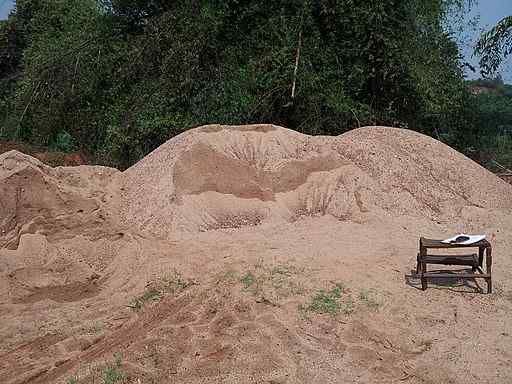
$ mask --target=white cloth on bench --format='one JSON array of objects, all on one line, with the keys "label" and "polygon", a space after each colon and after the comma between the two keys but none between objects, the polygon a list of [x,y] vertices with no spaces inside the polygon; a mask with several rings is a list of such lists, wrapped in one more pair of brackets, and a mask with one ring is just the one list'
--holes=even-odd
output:
[{"label": "white cloth on bench", "polygon": [[[486,238],[486,235],[475,235],[459,234],[444,240],[442,240],[442,243],[448,244],[452,243],[453,244],[458,244],[467,245],[476,243]],[[464,241],[458,242],[453,242],[460,236],[464,236],[469,237],[469,239]]]}]

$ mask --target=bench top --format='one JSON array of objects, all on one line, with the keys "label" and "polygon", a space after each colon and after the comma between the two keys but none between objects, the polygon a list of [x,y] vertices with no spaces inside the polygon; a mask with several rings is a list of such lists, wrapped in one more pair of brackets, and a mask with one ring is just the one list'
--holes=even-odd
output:
[{"label": "bench top", "polygon": [[475,243],[469,244],[448,243],[443,243],[442,240],[430,239],[422,237],[420,239],[420,247],[429,248],[465,248],[470,247],[487,248],[491,248],[491,244],[485,239]]}]

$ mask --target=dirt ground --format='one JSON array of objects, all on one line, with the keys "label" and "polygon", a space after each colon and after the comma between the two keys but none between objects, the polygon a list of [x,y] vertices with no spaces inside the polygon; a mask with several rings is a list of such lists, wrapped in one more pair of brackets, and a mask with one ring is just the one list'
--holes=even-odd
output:
[{"label": "dirt ground", "polygon": [[[411,131],[381,127],[364,127],[337,137],[312,137],[271,125],[229,127],[216,125],[196,128],[172,139],[125,172],[99,166],[49,167],[34,158],[15,151],[0,154],[0,383],[455,383],[512,383],[512,260],[512,186],[440,142]],[[452,280],[430,282],[428,290],[422,292],[414,271],[419,235],[440,239],[462,231],[487,234],[493,245],[493,293],[487,296],[485,282]]]}]

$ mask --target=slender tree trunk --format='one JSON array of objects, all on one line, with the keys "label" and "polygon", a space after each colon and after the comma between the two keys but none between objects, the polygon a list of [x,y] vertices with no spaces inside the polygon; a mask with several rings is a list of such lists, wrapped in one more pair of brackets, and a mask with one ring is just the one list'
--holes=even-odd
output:
[{"label": "slender tree trunk", "polygon": [[301,27],[299,33],[298,47],[297,48],[295,62],[294,73],[292,87],[291,95],[292,103],[295,97],[296,84],[298,68],[300,59],[300,55],[302,42],[302,21],[301,23]]}]

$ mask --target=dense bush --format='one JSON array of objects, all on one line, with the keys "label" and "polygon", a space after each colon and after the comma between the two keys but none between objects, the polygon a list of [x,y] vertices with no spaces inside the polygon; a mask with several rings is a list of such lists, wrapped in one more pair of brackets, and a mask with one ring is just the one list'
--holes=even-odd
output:
[{"label": "dense bush", "polygon": [[479,112],[478,100],[470,94],[464,81],[456,43],[443,27],[451,11],[465,5],[463,0],[385,0],[377,2],[361,0],[289,0],[285,1],[211,0],[182,2],[127,0],[18,0],[16,10],[0,27],[0,135],[67,149],[79,148],[94,156],[97,161],[122,167],[130,165],[166,140],[188,128],[207,123],[230,123],[273,122],[310,134],[338,134],[358,126],[380,124],[412,128],[444,140],[469,154],[483,143],[481,137],[493,137],[496,126],[479,126],[486,119]]}]

